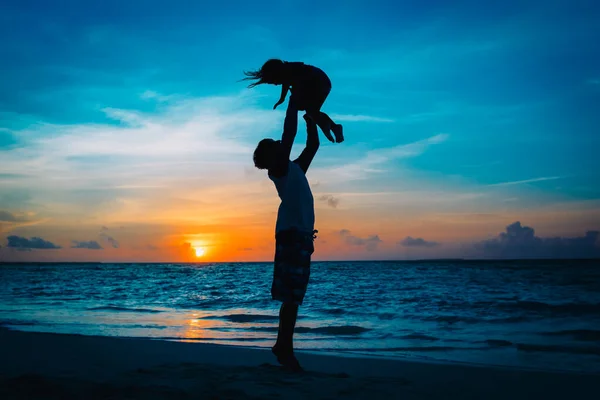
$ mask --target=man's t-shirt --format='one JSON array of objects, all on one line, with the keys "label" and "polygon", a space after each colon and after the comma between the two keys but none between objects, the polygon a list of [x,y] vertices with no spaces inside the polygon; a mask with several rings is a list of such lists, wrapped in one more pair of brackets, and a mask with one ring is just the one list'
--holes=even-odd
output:
[{"label": "man's t-shirt", "polygon": [[288,171],[286,175],[280,178],[269,175],[269,177],[274,183],[281,201],[278,212],[276,227],[276,233],[293,228],[306,233],[312,233],[314,229],[315,216],[314,211],[314,199],[308,181],[304,172],[296,162],[289,161]]}]

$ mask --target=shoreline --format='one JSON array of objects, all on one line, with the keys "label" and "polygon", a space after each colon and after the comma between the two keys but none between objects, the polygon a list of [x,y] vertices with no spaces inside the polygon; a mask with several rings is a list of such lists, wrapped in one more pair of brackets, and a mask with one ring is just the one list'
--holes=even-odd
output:
[{"label": "shoreline", "polygon": [[[588,374],[600,376],[600,370],[587,371],[580,368],[576,369],[560,368],[551,366],[523,365],[504,363],[483,362],[446,358],[433,357],[411,354],[387,354],[383,352],[363,351],[359,348],[339,350],[334,348],[321,349],[303,348],[295,348],[296,352],[300,354],[341,358],[385,360],[423,364],[428,364],[511,370],[518,370],[534,372]],[[198,337],[190,338],[138,336],[105,335],[98,333],[61,332],[33,329],[24,329],[20,327],[0,324],[0,330],[5,330],[38,334],[108,338],[114,338],[132,340],[182,343],[256,350],[270,350],[270,345],[254,345],[252,340],[233,344],[227,340],[223,341]]]},{"label": "shoreline", "polygon": [[0,394],[3,399],[24,398],[141,398],[159,399],[174,398],[350,398],[401,398],[405,399],[430,398],[514,399],[584,397],[600,390],[600,375],[592,373],[538,371],[503,367],[430,362],[418,360],[346,356],[299,351],[297,356],[307,372],[295,374],[280,370],[270,352],[266,349],[203,343],[195,343],[139,338],[127,338],[15,331],[0,327],[0,352],[3,356],[0,365]]}]

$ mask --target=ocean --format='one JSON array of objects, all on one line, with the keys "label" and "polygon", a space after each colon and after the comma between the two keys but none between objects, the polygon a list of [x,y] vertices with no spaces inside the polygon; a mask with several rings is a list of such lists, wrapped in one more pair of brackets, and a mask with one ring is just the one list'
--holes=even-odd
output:
[{"label": "ocean", "polygon": [[[527,368],[600,372],[600,260],[533,261],[313,262],[308,292],[297,323],[295,342],[297,348],[311,351],[387,357],[403,357],[417,360],[511,366]],[[208,263],[204,264],[0,264],[0,327],[18,330],[217,343],[230,345],[271,347],[277,334],[278,303],[269,299],[273,263]]]}]

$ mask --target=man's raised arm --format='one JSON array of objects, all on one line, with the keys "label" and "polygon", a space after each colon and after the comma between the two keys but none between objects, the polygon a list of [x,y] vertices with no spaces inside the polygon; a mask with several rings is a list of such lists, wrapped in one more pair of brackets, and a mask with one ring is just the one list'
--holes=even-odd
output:
[{"label": "man's raised arm", "polygon": [[290,102],[287,109],[285,118],[284,123],[284,128],[282,136],[283,155],[285,156],[285,163],[289,162],[290,155],[293,144],[297,133],[298,125],[298,111],[293,102]]},{"label": "man's raised arm", "polygon": [[318,149],[320,144],[317,127],[316,123],[311,119],[305,115],[305,118],[307,126],[307,139],[305,148],[300,155],[294,162],[298,164],[305,173],[306,173]]},{"label": "man's raised arm", "polygon": [[275,165],[269,170],[269,175],[277,177],[281,177],[286,175],[288,170],[288,165],[290,161],[290,154],[297,133],[298,117],[297,118],[298,111],[291,101],[287,109],[284,124],[284,129],[282,134],[281,145],[278,152]]}]

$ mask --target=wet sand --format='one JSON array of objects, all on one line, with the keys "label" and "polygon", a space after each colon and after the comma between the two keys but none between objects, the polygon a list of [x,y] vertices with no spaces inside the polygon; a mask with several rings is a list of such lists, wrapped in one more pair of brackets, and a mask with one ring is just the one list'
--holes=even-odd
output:
[{"label": "wet sand", "polygon": [[0,328],[0,399],[310,399],[512,399],[536,399],[593,398],[600,390],[600,375],[537,371],[456,364],[438,364],[401,360],[349,357],[298,352],[297,356],[307,372],[293,373],[281,370],[269,350],[207,344],[159,341],[154,340],[20,332]]}]

